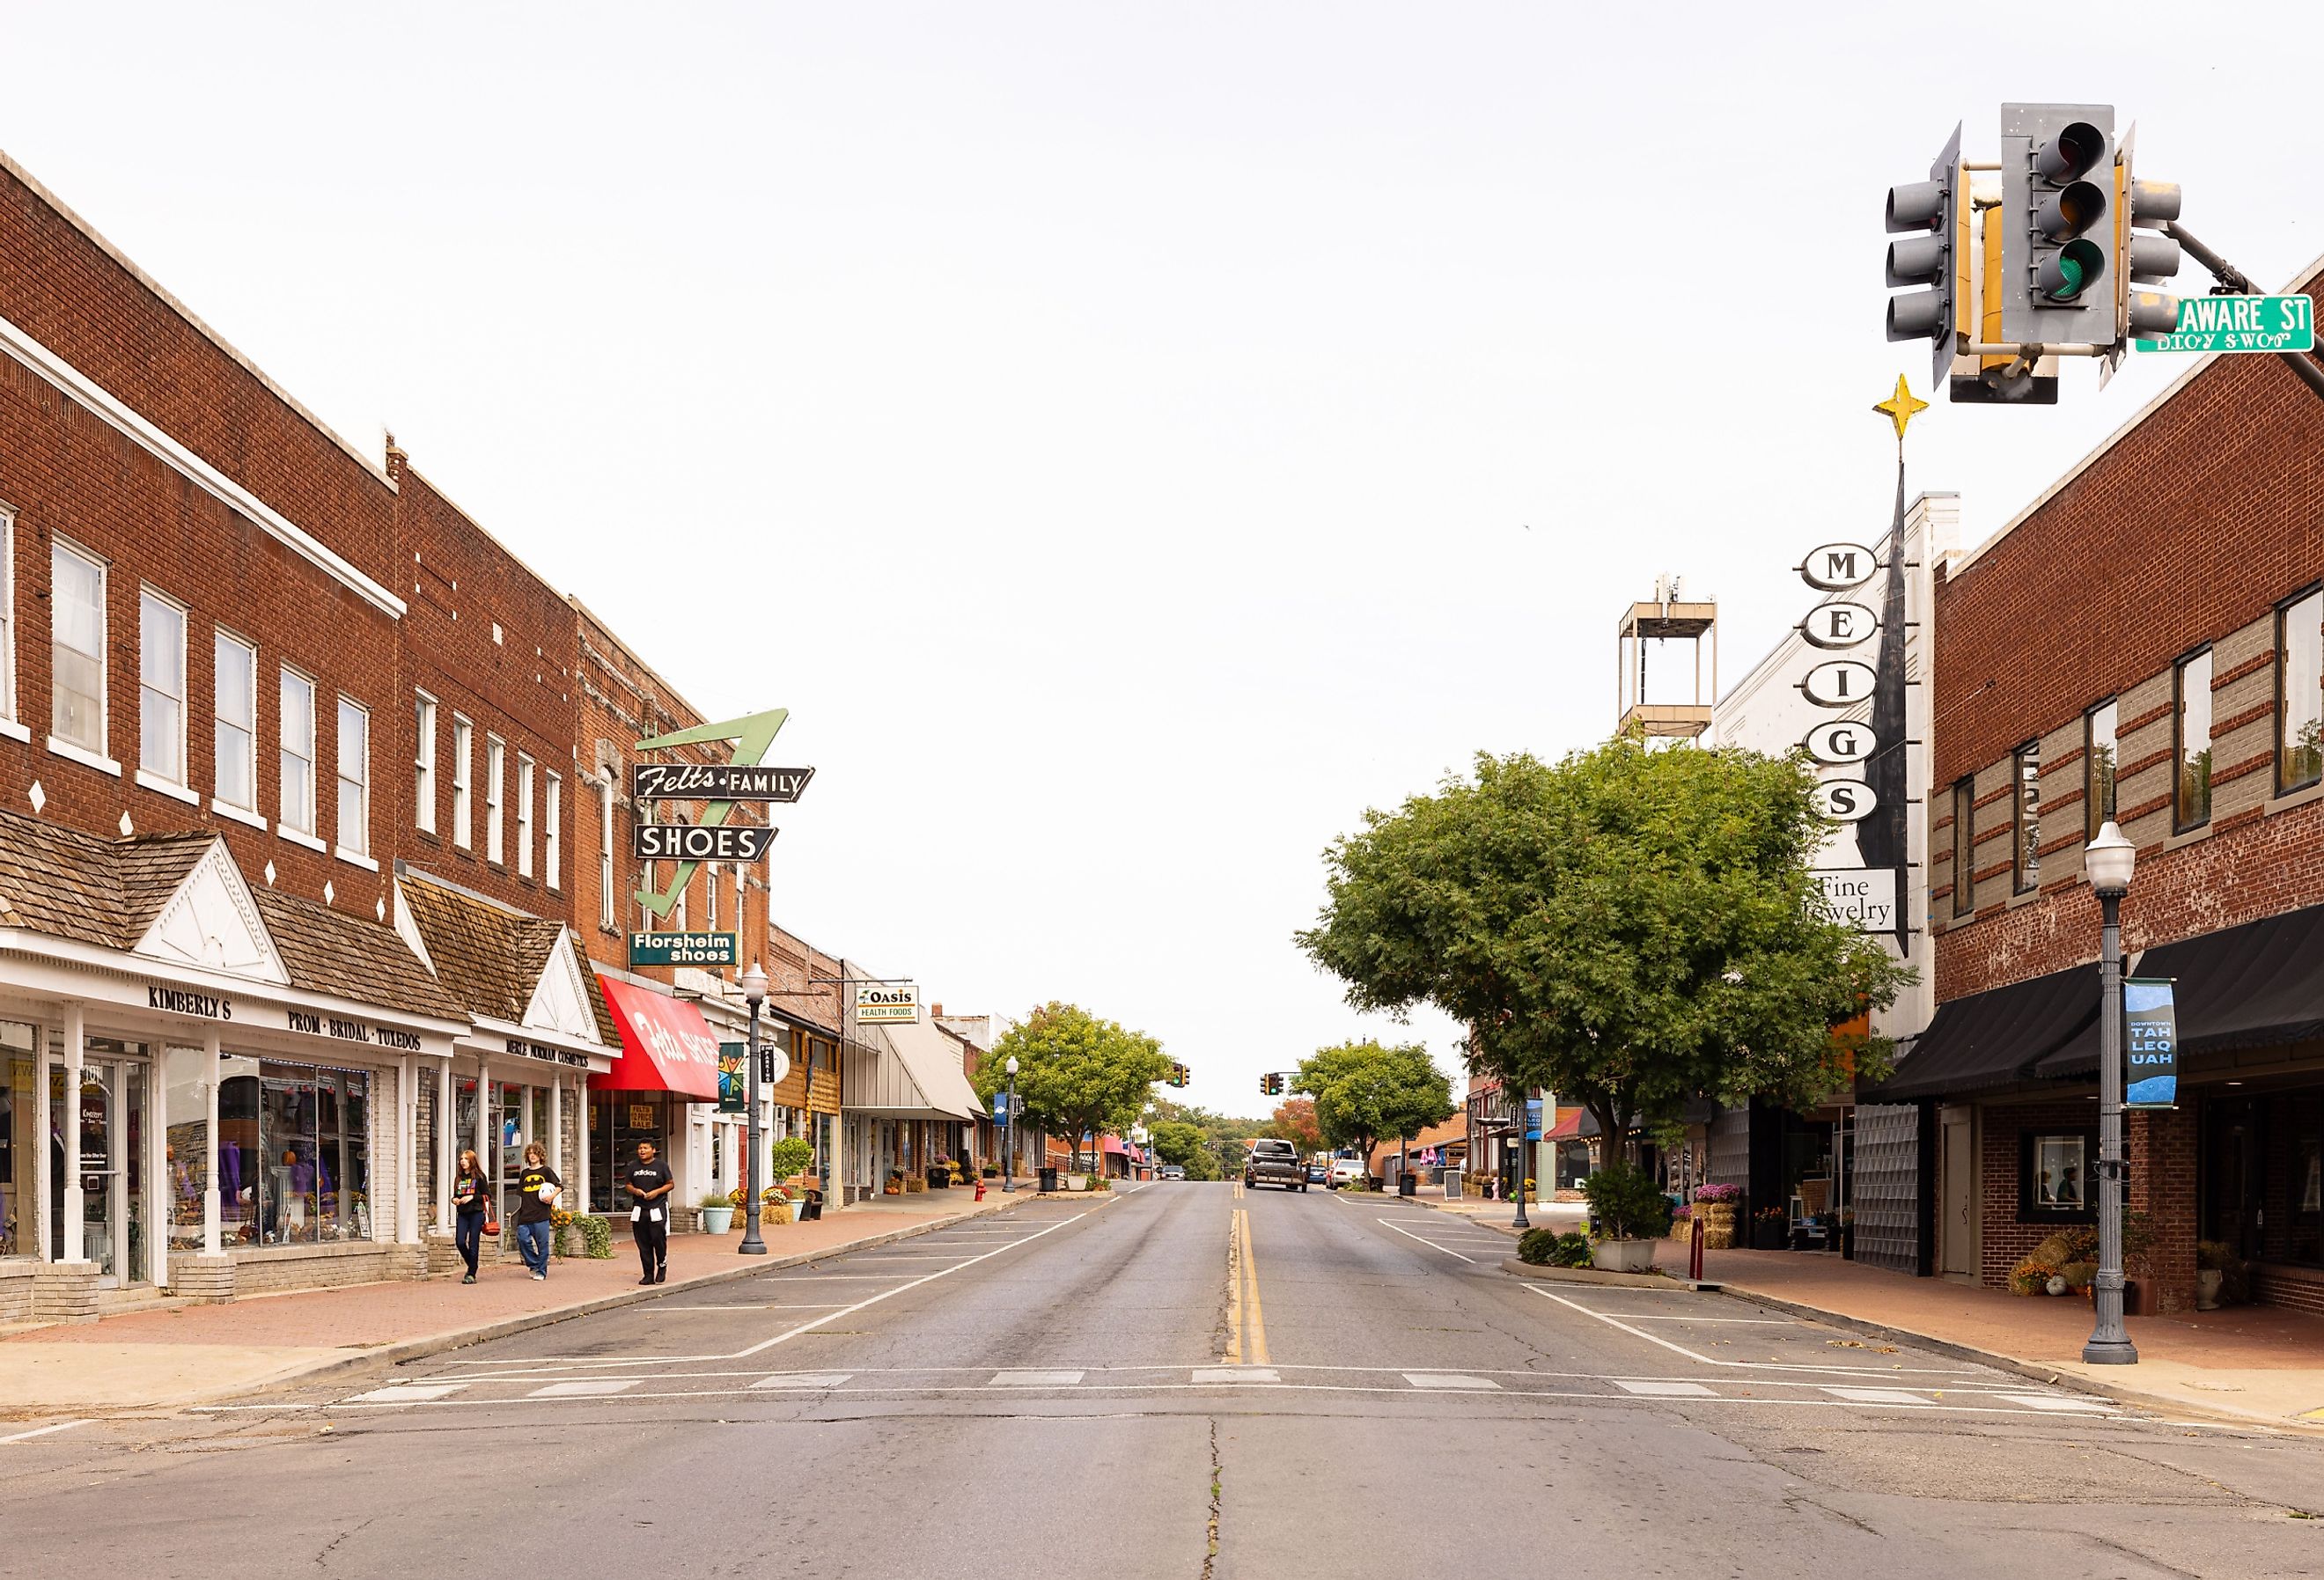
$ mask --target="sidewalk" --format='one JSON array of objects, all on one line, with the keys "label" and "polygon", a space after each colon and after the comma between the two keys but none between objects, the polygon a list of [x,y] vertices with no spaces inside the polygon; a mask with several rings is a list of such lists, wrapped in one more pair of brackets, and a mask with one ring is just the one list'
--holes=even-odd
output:
[{"label": "sidewalk", "polygon": [[[2139,1405],[2289,1426],[2324,1426],[2324,1318],[2268,1307],[2240,1307],[2127,1319],[2140,1361],[2134,1366],[2088,1366],[2079,1357],[2092,1324],[2091,1307],[2079,1298],[2018,1298],[2001,1291],[1894,1273],[1821,1252],[1706,1251],[1704,1276],[1732,1294],[1908,1342],[1929,1344],[2031,1376],[2070,1378],[2080,1387]],[[1515,1204],[1471,1198],[1452,1203],[1423,1196],[1419,1203],[1507,1232]],[[1529,1220],[1561,1231],[1577,1226],[1584,1210],[1580,1204],[1528,1204]],[[1687,1247],[1672,1240],[1655,1258],[1665,1269],[1683,1270]]]},{"label": "sidewalk", "polygon": [[682,1234],[670,1241],[668,1284],[641,1289],[639,1263],[627,1240],[617,1238],[612,1261],[568,1259],[552,1262],[547,1282],[534,1282],[519,1261],[485,1265],[474,1287],[444,1277],[254,1297],[220,1306],[168,1303],[86,1324],[23,1329],[0,1339],[0,1418],[79,1409],[175,1408],[385,1360],[408,1360],[709,1282],[724,1281],[848,1249],[912,1236],[1028,1199],[989,1189],[982,1205],[965,1189],[859,1204],[815,1222],[762,1228],[768,1256],[738,1256],[739,1227],[724,1236]]}]

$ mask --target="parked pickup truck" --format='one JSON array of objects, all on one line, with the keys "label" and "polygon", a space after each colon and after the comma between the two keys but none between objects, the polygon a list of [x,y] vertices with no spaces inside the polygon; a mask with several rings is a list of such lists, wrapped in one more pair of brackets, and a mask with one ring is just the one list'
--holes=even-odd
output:
[{"label": "parked pickup truck", "polygon": [[1261,1184],[1276,1185],[1289,1190],[1307,1190],[1307,1170],[1294,1144],[1286,1141],[1262,1139],[1251,1141],[1243,1177],[1245,1188],[1255,1188]]}]

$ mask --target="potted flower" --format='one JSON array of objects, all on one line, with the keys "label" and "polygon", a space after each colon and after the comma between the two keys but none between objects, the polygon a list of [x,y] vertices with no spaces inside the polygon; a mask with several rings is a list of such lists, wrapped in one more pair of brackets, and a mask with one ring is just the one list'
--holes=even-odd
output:
[{"label": "potted flower", "polygon": [[2227,1243],[2214,1240],[2199,1240],[2196,1246],[2198,1272],[2197,1310],[2212,1310],[2226,1303],[2238,1303],[2245,1264]]},{"label": "potted flower", "polygon": [[715,1234],[724,1234],[731,1229],[735,1205],[732,1195],[711,1192],[704,1194],[698,1204],[701,1210],[703,1232]]},{"label": "potted flower", "polygon": [[1787,1235],[1786,1213],[1782,1207],[1769,1206],[1758,1209],[1753,1215],[1751,1245],[1754,1250],[1784,1250]]},{"label": "potted flower", "polygon": [[1618,1162],[1592,1173],[1582,1187],[1589,1205],[1593,1267],[1612,1271],[1644,1271],[1653,1265],[1654,1242],[1669,1233],[1673,1206],[1649,1176],[1628,1164]]},{"label": "potted flower", "polygon": [[1720,1250],[1731,1248],[1736,1243],[1736,1224],[1743,1194],[1740,1187],[1731,1184],[1707,1184],[1696,1188],[1693,1215],[1703,1224],[1705,1249]]}]

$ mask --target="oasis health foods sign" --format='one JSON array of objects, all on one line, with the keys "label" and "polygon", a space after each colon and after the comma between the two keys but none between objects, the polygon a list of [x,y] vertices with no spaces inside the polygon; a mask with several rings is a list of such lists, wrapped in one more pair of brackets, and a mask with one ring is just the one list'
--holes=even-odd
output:
[{"label": "oasis health foods sign", "polygon": [[855,992],[855,1019],[859,1024],[917,1024],[919,1021],[917,984],[858,984]]}]

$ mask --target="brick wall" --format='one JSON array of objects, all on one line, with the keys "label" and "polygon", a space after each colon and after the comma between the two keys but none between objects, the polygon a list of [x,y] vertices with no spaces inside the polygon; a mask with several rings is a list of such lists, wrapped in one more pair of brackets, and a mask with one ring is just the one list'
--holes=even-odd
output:
[{"label": "brick wall", "polygon": [[2198,1181],[2197,1150],[2200,1127],[2196,1109],[2191,1105],[2171,1111],[2135,1111],[2126,1115],[2127,1150],[2130,1170],[2129,1210],[2148,1214],[2153,1223],[2154,1244],[2148,1255],[2147,1276],[2154,1280],[2162,1312],[2192,1310],[2195,1294]]},{"label": "brick wall", "polygon": [[2096,1104],[2084,1100],[2015,1106],[1987,1105],[1980,1109],[1981,1146],[1979,1180],[1981,1198],[1980,1281],[1988,1287],[2005,1287],[2009,1272],[2044,1240],[2065,1225],[2053,1221],[2028,1222],[2021,1220],[2019,1196],[2022,1136],[2024,1132],[2074,1131],[2097,1124]]}]

